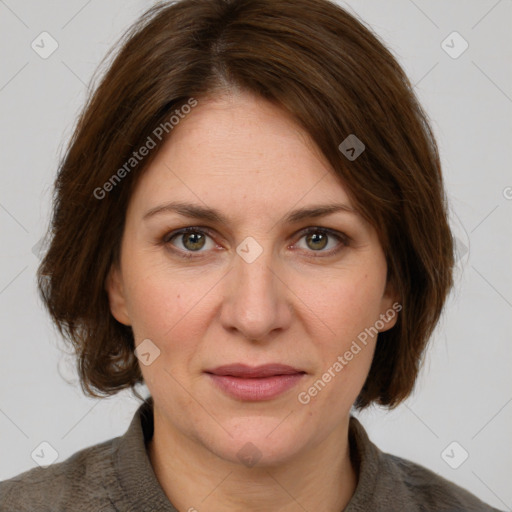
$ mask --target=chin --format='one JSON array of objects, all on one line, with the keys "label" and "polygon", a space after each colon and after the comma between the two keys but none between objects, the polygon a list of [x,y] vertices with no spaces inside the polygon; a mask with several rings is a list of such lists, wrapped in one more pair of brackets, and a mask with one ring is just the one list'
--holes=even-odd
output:
[{"label": "chin", "polygon": [[227,461],[250,468],[257,467],[269,467],[284,464],[297,456],[307,443],[304,430],[290,423],[285,426],[286,420],[281,424],[282,419],[271,417],[260,417],[238,418],[234,420],[221,422],[227,432],[223,430],[221,437],[209,438],[208,443],[203,442],[209,450],[217,456]]}]

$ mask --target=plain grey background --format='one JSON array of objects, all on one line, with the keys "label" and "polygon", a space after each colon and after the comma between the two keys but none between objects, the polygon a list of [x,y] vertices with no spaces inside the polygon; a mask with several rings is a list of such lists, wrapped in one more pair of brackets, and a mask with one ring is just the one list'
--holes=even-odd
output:
[{"label": "plain grey background", "polygon": [[[430,117],[439,144],[451,211],[451,222],[458,246],[456,285],[433,339],[413,396],[392,412],[376,407],[358,415],[379,448],[417,462],[450,479],[499,509],[512,511],[512,441],[512,277],[509,266],[512,259],[512,176],[510,171],[512,131],[512,1],[351,0],[339,3],[370,25],[393,52],[410,77],[419,98]],[[127,391],[104,401],[84,398],[78,385],[72,355],[68,354],[36,295],[35,274],[39,261],[39,242],[48,225],[53,181],[57,166],[87,93],[89,82],[101,59],[129,25],[154,2],[135,0],[58,0],[48,1],[0,0],[0,110],[1,156],[0,221],[0,312],[2,329],[0,367],[0,481],[37,465],[31,455],[45,441],[56,450],[58,463],[80,449],[124,433],[139,402]],[[59,46],[50,56],[40,55],[54,44]]]}]

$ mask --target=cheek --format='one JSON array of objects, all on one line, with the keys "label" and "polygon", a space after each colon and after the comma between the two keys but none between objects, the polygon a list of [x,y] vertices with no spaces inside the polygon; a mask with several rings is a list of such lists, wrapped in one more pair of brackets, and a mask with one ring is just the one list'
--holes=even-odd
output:
[{"label": "cheek", "polygon": [[[149,338],[149,334],[160,335],[164,332],[173,328],[189,312],[194,312],[195,306],[211,286],[208,281],[212,280],[206,275],[191,269],[180,269],[172,265],[166,256],[163,248],[141,248],[149,242],[135,238],[128,241],[126,253],[131,255],[126,261],[123,270],[126,276],[128,304],[130,316],[133,321],[134,327],[148,331],[140,333]],[[186,263],[181,265],[186,268]]]},{"label": "cheek", "polygon": [[[218,281],[218,276],[186,272],[176,272],[148,264],[144,272],[140,272],[141,265],[133,266],[130,270],[128,294],[130,298],[129,307],[136,344],[149,337],[160,349],[162,357],[160,361],[177,369],[193,357],[197,350],[197,343],[204,337],[204,333],[211,316],[211,299],[215,294],[214,284]],[[151,371],[153,366],[149,366],[142,370]]]},{"label": "cheek", "polygon": [[[376,276],[367,275],[359,279],[339,281],[340,285],[331,284],[324,288],[323,298],[316,301],[317,308],[315,311],[322,320],[322,324],[314,337],[319,362],[315,374],[304,390],[303,399],[311,398],[309,404],[321,417],[327,411],[334,417],[341,413],[345,414],[357,397],[367,377],[374,354],[377,338],[371,329],[380,315],[381,291],[376,284]],[[315,301],[311,296],[311,301]]]},{"label": "cheek", "polygon": [[353,403],[365,381],[371,365],[377,339],[371,328],[379,317],[384,279],[379,271],[338,275],[321,287],[321,291],[309,293],[308,300],[321,322],[315,321],[317,331],[313,335],[320,363],[316,368],[316,374],[309,384],[316,388],[310,390],[315,393],[317,388],[322,390],[311,403],[315,403],[314,407],[325,407],[332,411]]},{"label": "cheek", "polygon": [[174,319],[182,314],[182,303],[180,293],[180,287],[175,284],[171,284],[167,285],[167,281],[156,279],[153,275],[145,278],[139,278],[132,281],[132,286],[128,293],[130,300],[129,308],[131,317],[133,321],[134,330],[139,330],[144,337],[156,336],[164,330],[172,327]]},{"label": "cheek", "polygon": [[199,339],[199,334],[193,333],[199,327],[194,316],[199,304],[193,307],[200,299],[201,294],[196,298],[193,290],[197,290],[176,279],[167,279],[157,273],[132,281],[130,292],[130,314],[136,345],[149,338],[154,343],[160,352],[154,362],[149,365],[139,364],[143,377],[152,394],[157,393],[160,388],[173,389],[176,384],[167,372],[178,377],[196,352],[195,340]]},{"label": "cheek", "polygon": [[310,287],[305,301],[317,315],[324,329],[329,333],[327,337],[331,340],[330,344],[335,344],[337,349],[351,343],[360,333],[374,324],[381,312],[381,304],[385,278],[377,272],[368,272],[343,276],[338,275],[331,280],[325,282],[315,290]]}]

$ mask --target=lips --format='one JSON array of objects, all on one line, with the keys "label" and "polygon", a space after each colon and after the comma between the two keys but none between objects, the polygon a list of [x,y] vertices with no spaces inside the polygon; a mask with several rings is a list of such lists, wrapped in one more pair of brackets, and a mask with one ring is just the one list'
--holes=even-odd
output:
[{"label": "lips", "polygon": [[222,376],[230,376],[242,378],[258,378],[282,375],[289,375],[303,373],[305,372],[290,366],[274,363],[253,367],[243,364],[235,363],[237,364],[223,365],[211,370],[207,370],[206,373]]},{"label": "lips", "polygon": [[223,365],[205,372],[216,387],[229,397],[244,401],[261,401],[274,399],[297,385],[306,372],[288,365],[273,363],[254,367],[238,364]]}]

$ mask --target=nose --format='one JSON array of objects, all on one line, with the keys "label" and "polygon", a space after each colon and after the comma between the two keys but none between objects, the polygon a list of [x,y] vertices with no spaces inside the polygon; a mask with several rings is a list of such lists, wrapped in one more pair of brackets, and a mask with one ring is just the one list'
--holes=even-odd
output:
[{"label": "nose", "polygon": [[292,315],[292,305],[290,301],[293,296],[285,277],[283,266],[273,259],[271,248],[259,244],[263,250],[254,261],[237,253],[233,256],[233,266],[226,276],[224,295],[220,318],[223,326],[227,331],[236,332],[248,340],[263,342],[273,339],[278,332],[283,332],[290,326]]}]

